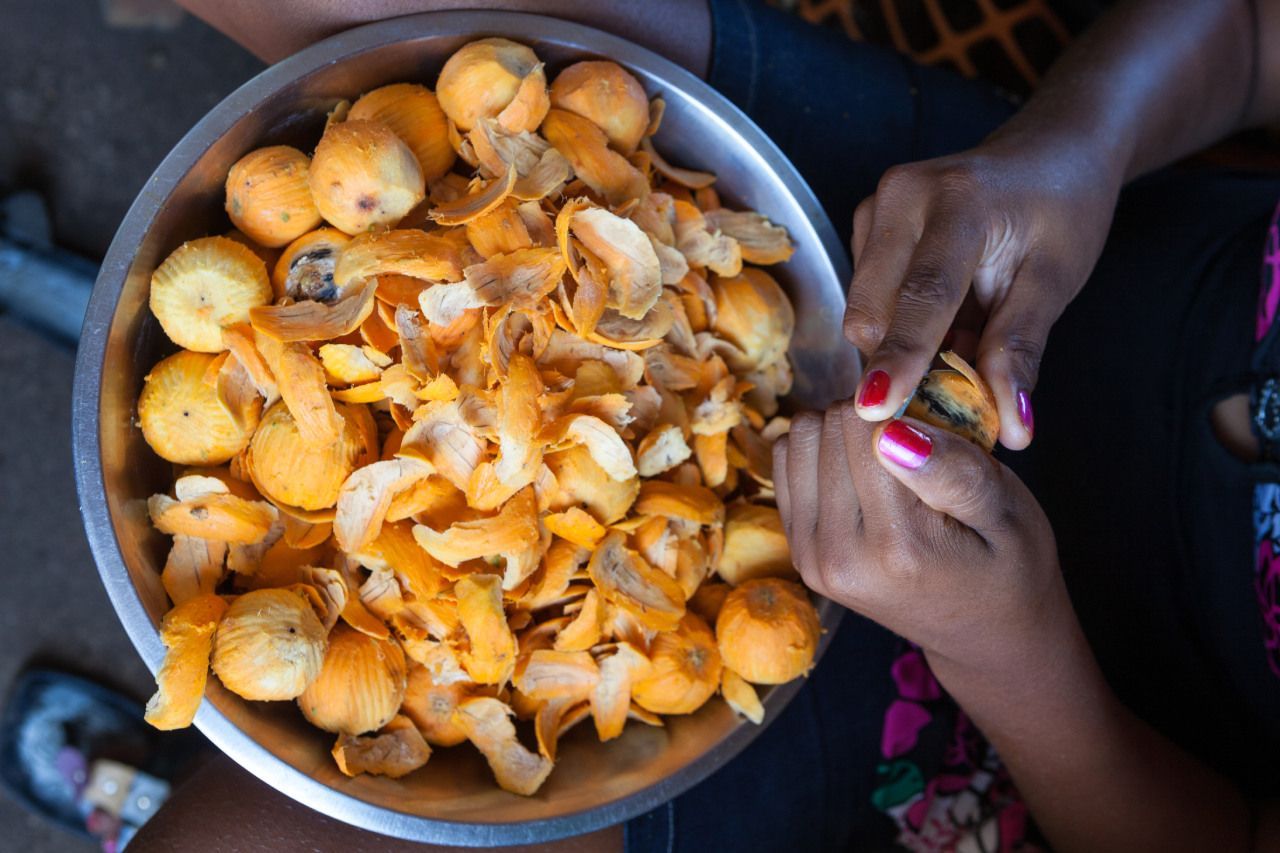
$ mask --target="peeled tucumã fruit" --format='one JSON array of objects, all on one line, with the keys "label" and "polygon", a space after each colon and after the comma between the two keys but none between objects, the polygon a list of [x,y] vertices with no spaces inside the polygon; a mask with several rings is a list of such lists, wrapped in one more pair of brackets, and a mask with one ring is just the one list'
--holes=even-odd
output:
[{"label": "peeled tucum\u00e3 fruit", "polygon": [[718,647],[726,665],[753,684],[781,684],[805,674],[812,667],[821,630],[817,613],[803,588],[795,583],[774,578],[765,578],[743,582],[727,595],[716,621]]},{"label": "peeled tucum\u00e3 fruit", "polygon": [[245,155],[230,168],[225,185],[225,208],[234,225],[254,242],[268,247],[281,247],[319,225],[322,219],[310,192],[309,175],[310,160],[303,152],[288,146],[272,146],[255,150]]},{"label": "peeled tucum\u00e3 fruit", "polygon": [[332,631],[320,674],[298,699],[300,709],[309,722],[324,730],[347,735],[357,735],[382,728],[394,718],[404,698],[407,681],[407,668],[404,652],[394,639],[379,639],[366,635],[340,622]]},{"label": "peeled tucum\u00e3 fruit", "polygon": [[253,700],[288,700],[299,696],[320,673],[326,645],[325,630],[309,602],[300,595],[288,589],[261,589],[244,594],[234,601],[218,625],[211,664],[213,670],[225,687],[243,698]]},{"label": "peeled tucum\u00e3 fruit", "polygon": [[421,167],[412,150],[386,125],[371,121],[349,120],[331,125],[320,140],[312,160],[309,178],[310,187],[317,208],[326,221],[347,234],[354,235],[380,228],[391,228],[425,198],[425,182]]}]

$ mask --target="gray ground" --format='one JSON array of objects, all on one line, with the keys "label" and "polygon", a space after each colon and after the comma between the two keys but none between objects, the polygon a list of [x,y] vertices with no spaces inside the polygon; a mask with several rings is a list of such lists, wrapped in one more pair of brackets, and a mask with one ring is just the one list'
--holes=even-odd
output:
[{"label": "gray ground", "polygon": [[[201,115],[261,67],[254,58],[190,17],[174,31],[108,28],[101,4],[94,0],[4,0],[4,24],[0,31],[0,196],[17,188],[42,192],[53,213],[56,243],[100,259],[128,206],[160,159]],[[74,353],[0,315],[0,545],[5,583],[0,590],[0,695],[23,666],[33,660],[67,666],[93,675],[142,699],[150,693],[150,678],[120,627],[99,582],[82,530],[74,492],[70,447],[70,402]],[[95,849],[28,814],[0,793],[0,851],[75,851]]]}]

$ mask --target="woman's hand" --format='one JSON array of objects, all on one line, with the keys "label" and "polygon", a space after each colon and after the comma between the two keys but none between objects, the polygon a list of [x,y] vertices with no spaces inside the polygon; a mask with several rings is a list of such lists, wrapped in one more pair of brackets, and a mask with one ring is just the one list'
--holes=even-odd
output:
[{"label": "woman's hand", "polygon": [[1270,849],[1280,835],[1280,802],[1261,805],[1252,823],[1247,802],[1230,783],[1177,748],[1122,706],[1106,683],[1071,608],[1059,570],[1050,525],[1029,492],[1007,468],[967,440],[910,419],[868,424],[847,401],[820,415],[806,412],[794,418],[790,433],[775,444],[775,489],[795,563],[807,585],[922,646],[935,675],[995,748],[1055,850],[1161,850],[1250,849],[1249,828],[1254,827],[1254,849]]},{"label": "woman's hand", "polygon": [[1034,498],[1013,473],[980,448],[957,436],[911,419],[895,420],[879,426],[862,420],[850,402],[835,405],[823,415],[805,412],[794,419],[790,433],[775,444],[775,483],[779,507],[797,569],[809,587],[920,645],[934,663],[963,671],[991,673],[1019,672],[1037,658],[1052,659],[1065,637],[1078,631],[1058,566],[1054,538],[1048,522]]},{"label": "woman's hand", "polygon": [[972,359],[992,387],[1001,415],[1000,441],[1011,449],[1023,449],[1032,440],[1033,420],[1030,398],[1050,328],[1081,288],[1102,250],[1123,177],[1122,163],[1104,164],[1089,145],[1051,134],[1027,134],[1014,128],[965,153],[889,169],[875,194],[861,203],[854,216],[853,251],[855,268],[844,323],[845,335],[869,357],[857,399],[859,415],[873,422],[893,416],[913,390],[951,330],[957,334],[948,345]]}]

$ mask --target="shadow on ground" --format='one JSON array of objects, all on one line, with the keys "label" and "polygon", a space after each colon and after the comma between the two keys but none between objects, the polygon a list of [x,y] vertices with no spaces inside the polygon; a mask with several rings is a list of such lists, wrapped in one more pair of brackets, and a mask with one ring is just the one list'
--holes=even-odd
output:
[{"label": "shadow on ground", "polygon": [[[100,4],[94,0],[6,0],[4,27],[0,27],[0,95],[5,121],[0,123],[0,196],[19,188],[41,191],[53,214],[55,242],[95,259],[102,256],[126,210],[162,157],[205,112],[262,66],[250,55],[189,16],[172,31],[107,28]],[[74,490],[70,443],[70,418],[73,353],[6,318],[0,317],[0,553],[5,561],[0,602],[0,693],[6,693],[15,673],[32,661],[75,669],[145,701],[152,681],[120,626],[101,586],[83,533]],[[1,848],[35,853],[92,850],[94,845],[68,836],[0,795]]]}]

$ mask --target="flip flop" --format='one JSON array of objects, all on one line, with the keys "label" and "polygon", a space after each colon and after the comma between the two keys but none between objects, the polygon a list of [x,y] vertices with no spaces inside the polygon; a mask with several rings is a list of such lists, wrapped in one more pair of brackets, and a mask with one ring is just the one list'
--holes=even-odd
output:
[{"label": "flip flop", "polygon": [[0,782],[12,798],[75,835],[99,842],[110,853],[121,850],[136,831],[159,807],[168,795],[170,781],[195,756],[209,746],[194,732],[160,733],[143,721],[143,705],[135,699],[73,674],[34,666],[17,676],[0,719]]}]

